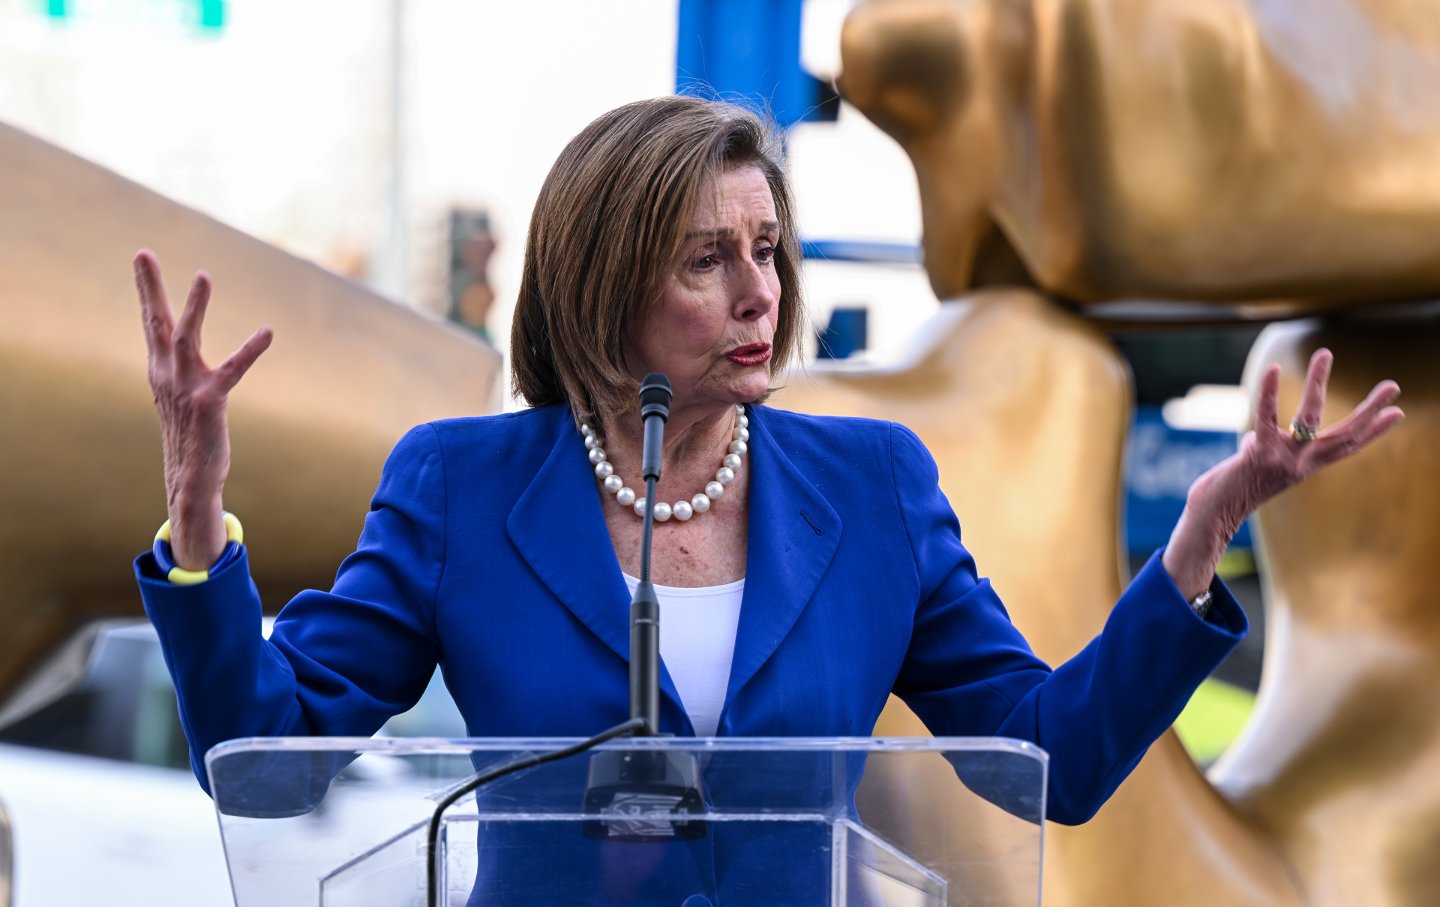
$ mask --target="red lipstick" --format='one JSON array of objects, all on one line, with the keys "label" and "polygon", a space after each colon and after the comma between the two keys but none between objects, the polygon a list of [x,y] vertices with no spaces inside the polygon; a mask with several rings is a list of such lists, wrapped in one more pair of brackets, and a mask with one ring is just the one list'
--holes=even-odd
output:
[{"label": "red lipstick", "polygon": [[752,366],[764,364],[771,358],[771,344],[762,342],[744,345],[730,350],[726,355],[729,360],[741,366]]}]

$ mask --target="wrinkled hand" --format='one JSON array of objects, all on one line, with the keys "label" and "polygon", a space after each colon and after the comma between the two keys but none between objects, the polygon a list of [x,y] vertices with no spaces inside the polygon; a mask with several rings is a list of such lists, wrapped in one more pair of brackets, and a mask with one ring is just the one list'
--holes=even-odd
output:
[{"label": "wrinkled hand", "polygon": [[1270,366],[1262,376],[1254,429],[1242,438],[1238,452],[1203,474],[1190,488],[1185,511],[1164,554],[1164,565],[1185,596],[1192,598],[1208,587],[1220,555],[1247,516],[1266,500],[1299,483],[1314,472],[1359,452],[1405,417],[1393,403],[1401,391],[1395,381],[1381,381],[1345,419],[1325,430],[1320,429],[1333,356],[1328,349],[1319,349],[1310,359],[1301,400],[1292,424],[1312,431],[1314,440],[1296,437],[1291,426],[1281,426],[1278,420],[1279,365]]},{"label": "wrinkled hand", "polygon": [[171,548],[177,564],[185,569],[205,570],[218,558],[225,545],[221,498],[230,463],[227,411],[229,393],[270,344],[274,336],[268,326],[259,328],[244,344],[212,370],[201,358],[201,329],[212,291],[208,274],[197,272],[184,309],[177,323],[165,292],[158,261],[152,251],[142,249],[133,260],[148,350],[148,375],[161,425],[167,502],[171,524]]}]

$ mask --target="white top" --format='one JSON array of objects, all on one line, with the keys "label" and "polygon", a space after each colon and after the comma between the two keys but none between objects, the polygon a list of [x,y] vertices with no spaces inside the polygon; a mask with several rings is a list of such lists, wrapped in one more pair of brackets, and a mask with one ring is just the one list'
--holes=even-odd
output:
[{"label": "white top", "polygon": [[[702,737],[715,736],[729,680],[745,582],[743,578],[730,584],[690,588],[652,584],[660,607],[659,649],[662,662],[668,671],[697,735]],[[624,578],[632,596],[638,584],[638,578],[625,574]]]}]

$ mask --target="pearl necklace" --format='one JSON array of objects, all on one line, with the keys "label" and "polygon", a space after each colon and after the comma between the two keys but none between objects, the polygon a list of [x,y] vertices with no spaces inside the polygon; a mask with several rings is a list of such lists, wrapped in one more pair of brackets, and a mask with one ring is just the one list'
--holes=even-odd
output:
[{"label": "pearl necklace", "polygon": [[[654,507],[654,520],[664,523],[673,517],[682,522],[690,519],[694,514],[708,512],[713,501],[722,497],[726,487],[733,483],[748,450],[749,421],[742,404],[736,404],[736,425],[728,450],[714,479],[688,501],[681,500],[674,503],[657,502]],[[619,506],[632,508],[637,516],[643,517],[646,502],[616,474],[602,445],[603,441],[589,425],[582,422],[580,426],[590,461],[605,490],[614,495]]]}]

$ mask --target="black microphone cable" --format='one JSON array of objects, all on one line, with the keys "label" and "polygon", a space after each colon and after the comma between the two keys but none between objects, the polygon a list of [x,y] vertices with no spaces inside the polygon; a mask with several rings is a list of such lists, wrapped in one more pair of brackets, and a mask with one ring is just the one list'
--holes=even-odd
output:
[{"label": "black microphone cable", "polygon": [[440,907],[439,896],[438,835],[443,813],[465,795],[492,781],[527,768],[568,758],[593,748],[611,739],[643,729],[646,721],[642,718],[633,718],[586,740],[561,750],[528,756],[476,775],[457,787],[439,801],[432,814],[428,829],[426,850],[427,872],[427,907]]}]

